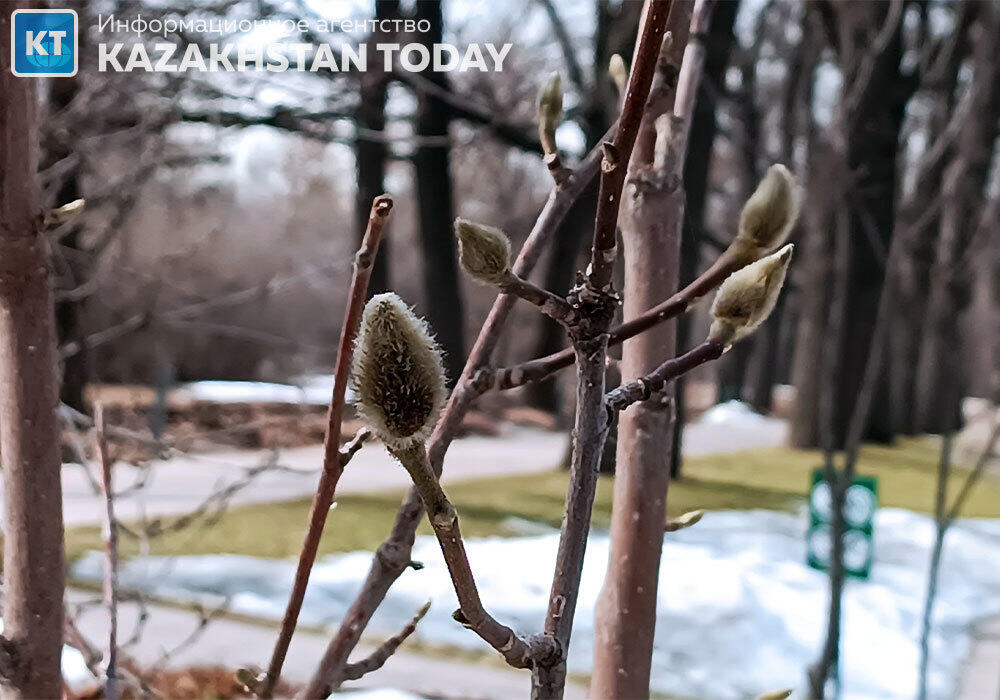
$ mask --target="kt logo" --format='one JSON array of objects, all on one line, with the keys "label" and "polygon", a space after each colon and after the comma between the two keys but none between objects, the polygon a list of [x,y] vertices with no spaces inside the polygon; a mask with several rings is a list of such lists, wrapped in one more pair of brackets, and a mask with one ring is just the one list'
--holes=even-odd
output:
[{"label": "kt logo", "polygon": [[78,67],[78,14],[72,10],[39,10],[15,10],[12,15],[11,30],[11,69],[14,75],[24,77],[66,77],[76,75]]}]

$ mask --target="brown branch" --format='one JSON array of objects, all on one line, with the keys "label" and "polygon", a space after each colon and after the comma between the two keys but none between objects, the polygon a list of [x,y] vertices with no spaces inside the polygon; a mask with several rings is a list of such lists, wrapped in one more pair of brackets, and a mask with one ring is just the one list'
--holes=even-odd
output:
[{"label": "brown branch", "polygon": [[635,403],[649,399],[652,394],[662,389],[667,383],[705,363],[719,358],[726,351],[726,346],[718,341],[708,340],[684,354],[666,361],[651,372],[637,379],[622,385],[607,394],[605,400],[609,424],[612,417],[612,412],[622,411]]},{"label": "brown branch", "polygon": [[[733,255],[724,252],[712,266],[686,287],[669,298],[642,314],[612,329],[609,334],[609,347],[617,345],[665,321],[679,316],[744,264]],[[574,354],[572,349],[568,348],[556,353],[505,368],[480,368],[474,378],[471,388],[481,394],[491,389],[501,391],[516,388],[532,382],[540,381],[555,372],[573,364]]]},{"label": "brown branch", "polygon": [[[357,644],[363,631],[393,583],[409,565],[415,533],[423,513],[422,503],[415,489],[411,489],[400,508],[390,535],[377,549],[365,581],[328,647],[311,683],[324,682],[331,687],[338,687],[349,654]],[[507,294],[500,294],[495,301],[471,351],[462,374],[447,403],[428,443],[428,458],[434,473],[441,474],[444,457],[461,424],[463,418],[480,392],[474,388],[476,372],[488,364],[516,298]],[[553,189],[512,266],[513,273],[523,277],[527,276],[537,263],[545,246],[552,238],[571,207],[598,172],[601,150],[595,147],[569,177]]]},{"label": "brown branch", "polygon": [[109,623],[108,651],[105,666],[106,682],[104,692],[107,700],[116,700],[120,695],[117,683],[118,574],[118,529],[114,509],[114,494],[112,478],[112,464],[104,429],[104,413],[102,403],[95,406],[95,436],[96,450],[100,461],[105,509],[103,526],[106,543],[106,553],[104,587],[104,601],[108,611]]},{"label": "brown branch", "polygon": [[269,698],[277,682],[297,621],[326,520],[343,467],[339,446],[343,408],[354,349],[354,342],[358,332],[369,280],[385,224],[393,205],[393,200],[384,194],[375,199],[372,205],[367,229],[355,259],[354,270],[343,324],[334,376],[333,394],[328,412],[327,428],[324,443],[323,469],[310,515],[309,526],[299,559],[292,590],[272,657],[260,691],[262,697]]},{"label": "brown branch", "polygon": [[564,325],[573,323],[576,318],[575,310],[565,299],[511,272],[499,286],[502,292],[515,296],[536,306],[543,314]]},{"label": "brown branch", "polygon": [[532,648],[528,641],[520,637],[510,628],[500,623],[486,611],[479,595],[474,576],[469,563],[459,525],[457,512],[448,499],[428,462],[425,445],[419,444],[402,450],[390,450],[408,472],[423,502],[428,519],[438,539],[460,606],[453,616],[461,624],[474,632],[503,655],[508,664],[516,668],[526,668],[531,664]]},{"label": "brown branch", "polygon": [[606,142],[598,198],[598,207],[588,279],[588,285],[594,291],[605,292],[610,286],[616,253],[616,227],[626,172],[642,119],[645,103],[650,90],[672,0],[650,0],[644,19],[635,62],[632,68],[621,116],[612,142]]},{"label": "brown branch", "polygon": [[[348,664],[344,670],[344,681],[358,680],[370,672],[380,669],[405,640],[416,630],[417,625],[429,610],[432,602],[428,601],[419,610],[400,632],[387,640],[368,656],[361,661]],[[333,689],[327,689],[324,697],[330,693]]]}]

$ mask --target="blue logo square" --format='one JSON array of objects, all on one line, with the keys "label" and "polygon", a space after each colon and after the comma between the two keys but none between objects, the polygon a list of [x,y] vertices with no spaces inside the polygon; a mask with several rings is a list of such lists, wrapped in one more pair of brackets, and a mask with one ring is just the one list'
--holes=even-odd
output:
[{"label": "blue logo square", "polygon": [[12,13],[11,32],[11,69],[14,75],[22,77],[66,77],[76,75],[78,68],[78,14],[72,10],[38,10],[16,10]]}]

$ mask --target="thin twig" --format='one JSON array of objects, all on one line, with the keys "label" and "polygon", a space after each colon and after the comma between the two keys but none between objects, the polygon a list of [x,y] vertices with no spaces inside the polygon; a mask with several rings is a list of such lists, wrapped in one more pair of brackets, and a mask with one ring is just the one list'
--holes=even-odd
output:
[{"label": "thin twig", "polygon": [[382,194],[373,201],[367,228],[355,260],[354,269],[341,335],[334,375],[333,395],[329,409],[324,446],[323,469],[310,515],[309,527],[300,555],[292,590],[272,657],[260,691],[262,697],[270,697],[277,682],[297,621],[326,520],[343,467],[339,448],[341,425],[346,391],[354,350],[354,342],[358,332],[369,280],[386,221],[393,205],[392,198]]},{"label": "thin twig", "polygon": [[405,640],[415,631],[418,624],[429,610],[432,603],[428,600],[400,632],[387,640],[368,656],[360,661],[348,664],[344,671],[344,681],[358,680],[370,672],[380,669]]},{"label": "thin twig", "polygon": [[612,142],[606,142],[600,184],[588,283],[591,289],[598,292],[605,292],[609,287],[616,257],[616,227],[628,162],[634,146],[652,82],[672,0],[651,0],[644,18],[635,61],[631,72],[621,116]]},{"label": "thin twig", "polygon": [[666,361],[651,372],[637,379],[622,385],[608,393],[605,397],[609,423],[613,412],[623,411],[633,404],[648,399],[654,393],[661,390],[667,383],[703,364],[719,358],[726,351],[726,346],[718,341],[707,340],[698,346],[684,354]]},{"label": "thin twig", "polygon": [[105,697],[109,700],[118,700],[120,695],[117,685],[117,636],[118,618],[117,614],[118,592],[118,534],[117,523],[114,511],[114,494],[112,476],[112,465],[104,429],[104,415],[102,403],[95,406],[95,440],[102,472],[102,487],[105,503],[103,528],[106,545],[106,552],[104,586],[104,600],[109,616],[109,634],[105,673],[106,678]]},{"label": "thin twig", "polygon": [[516,668],[525,668],[530,665],[532,656],[531,644],[491,616],[483,606],[465,548],[459,525],[457,512],[448,499],[442,488],[427,459],[426,448],[422,443],[402,450],[390,450],[408,472],[424,504],[428,519],[438,539],[460,606],[453,616],[461,624],[474,632],[503,655],[508,664]]}]

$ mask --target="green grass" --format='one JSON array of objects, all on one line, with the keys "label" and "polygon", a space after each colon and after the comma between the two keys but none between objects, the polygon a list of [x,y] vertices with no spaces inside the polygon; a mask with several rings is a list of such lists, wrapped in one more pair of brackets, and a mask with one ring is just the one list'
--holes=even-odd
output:
[{"label": "green grass", "polygon": [[[808,485],[810,472],[822,462],[818,452],[779,448],[688,458],[685,463],[685,478],[669,486],[668,509],[672,515],[698,508],[710,510],[760,508],[789,511],[802,501]],[[305,500],[246,506],[230,510],[214,523],[196,525],[151,541],[151,555],[230,553],[276,558],[297,556],[303,537],[311,501]],[[559,526],[567,478],[566,472],[551,472],[537,475],[504,477],[452,485],[446,490],[460,513],[463,532],[468,536],[509,536],[521,534],[507,525],[511,517]],[[932,508],[938,453],[936,440],[904,440],[894,447],[868,446],[862,450],[858,472],[879,477],[880,505],[929,512]],[[329,517],[320,550],[321,554],[376,548],[390,530],[403,491],[341,497]],[[1000,517],[1000,484],[984,478],[972,493],[962,514],[969,517]],[[86,527],[67,530],[67,555],[73,559],[87,550],[102,548],[99,527]],[[601,477],[594,509],[594,525],[601,529],[609,524],[613,480]],[[138,554],[137,542],[125,535],[120,539],[123,556]],[[955,492],[967,472],[960,468],[953,472],[951,493]],[[423,522],[420,533],[431,534],[429,526]]]}]

